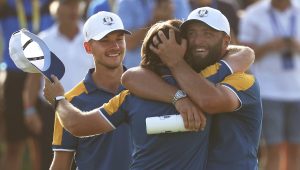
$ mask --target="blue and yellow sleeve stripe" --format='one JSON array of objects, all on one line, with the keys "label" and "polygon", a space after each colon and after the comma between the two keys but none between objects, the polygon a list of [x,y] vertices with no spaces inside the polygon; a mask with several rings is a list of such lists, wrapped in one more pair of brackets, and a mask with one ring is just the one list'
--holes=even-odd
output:
[{"label": "blue and yellow sleeve stripe", "polygon": [[[64,129],[61,123],[60,124],[58,113],[55,113],[54,131],[53,134],[53,140],[52,144],[55,145],[60,145],[62,144]],[[83,82],[80,83],[68,92],[65,95],[66,99],[70,102],[72,101],[74,97],[81,95],[83,93],[87,93],[87,91]]]}]

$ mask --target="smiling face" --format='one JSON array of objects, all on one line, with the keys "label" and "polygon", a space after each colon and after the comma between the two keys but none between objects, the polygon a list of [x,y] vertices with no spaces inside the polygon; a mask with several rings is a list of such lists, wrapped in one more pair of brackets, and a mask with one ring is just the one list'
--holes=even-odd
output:
[{"label": "smiling face", "polygon": [[110,69],[114,69],[118,68],[123,65],[122,64],[126,50],[125,35],[123,31],[115,31],[106,35],[106,36],[99,40],[90,40],[89,42],[85,42],[85,48],[87,52],[93,55],[96,67],[104,67]]},{"label": "smiling face", "polygon": [[227,47],[230,40],[230,37],[225,34],[224,32],[218,31],[201,22],[192,22],[186,26],[185,35],[188,41],[188,50],[189,56],[188,54],[187,60],[188,64],[192,66],[192,68],[198,72],[205,68],[206,67],[215,63],[221,59],[225,53]]}]

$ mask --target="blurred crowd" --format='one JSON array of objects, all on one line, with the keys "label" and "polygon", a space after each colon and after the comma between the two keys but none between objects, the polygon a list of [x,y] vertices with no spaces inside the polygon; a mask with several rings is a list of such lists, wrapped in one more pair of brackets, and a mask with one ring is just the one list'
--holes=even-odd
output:
[{"label": "blurred crowd", "polygon": [[[253,72],[259,81],[263,105],[264,116],[260,150],[260,166],[262,170],[300,170],[300,164],[300,113],[300,0],[294,0],[84,0],[80,1],[60,0],[0,0],[0,93],[1,97],[0,108],[0,169],[9,170],[17,170],[29,164],[30,169],[38,170],[43,169],[49,169],[53,155],[51,148],[54,118],[54,112],[51,106],[43,99],[41,91],[43,84],[41,76],[34,74],[27,74],[18,69],[10,58],[8,48],[10,36],[19,29],[25,28],[38,35],[45,41],[48,46],[64,62],[66,69],[66,76],[61,81],[66,91],[71,89],[84,78],[87,72],[94,64],[91,56],[86,53],[83,45],[84,37],[82,33],[84,20],[99,11],[110,11],[119,15],[123,21],[125,28],[132,32],[131,36],[126,37],[127,51],[123,64],[128,68],[138,66],[141,60],[140,53],[143,39],[150,26],[160,21],[176,18],[185,19],[192,10],[199,7],[208,6],[218,9],[228,18],[231,26],[231,43],[245,45],[253,48],[256,54],[256,60],[249,71]],[[24,159],[24,154],[28,155],[28,159]]]}]

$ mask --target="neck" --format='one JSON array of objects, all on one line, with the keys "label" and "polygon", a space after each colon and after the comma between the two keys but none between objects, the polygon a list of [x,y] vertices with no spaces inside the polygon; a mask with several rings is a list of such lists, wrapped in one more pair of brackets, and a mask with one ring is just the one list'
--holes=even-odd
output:
[{"label": "neck", "polygon": [[123,66],[117,67],[119,68],[111,69],[109,68],[96,66],[95,70],[92,75],[93,80],[98,88],[101,88],[115,94],[118,91],[119,87],[121,84],[120,80],[124,70],[123,71]]},{"label": "neck", "polygon": [[65,36],[70,40],[72,40],[74,37],[75,39],[75,37],[79,31],[79,29],[77,25],[76,26],[72,26],[63,24],[59,24],[59,28],[58,28],[61,34]]},{"label": "neck", "polygon": [[287,9],[291,6],[291,4],[290,0],[273,0],[271,3],[273,8],[274,8],[280,11],[283,11]]}]

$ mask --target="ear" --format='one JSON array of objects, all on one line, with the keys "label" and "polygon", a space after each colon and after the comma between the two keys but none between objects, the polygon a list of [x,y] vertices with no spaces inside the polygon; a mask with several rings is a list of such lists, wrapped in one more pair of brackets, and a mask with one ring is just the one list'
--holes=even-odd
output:
[{"label": "ear", "polygon": [[227,49],[228,45],[229,46],[231,38],[229,38],[231,37],[226,34],[223,38],[223,45],[224,49]]},{"label": "ear", "polygon": [[88,54],[92,54],[92,50],[89,42],[84,42],[84,47],[86,51]]}]

